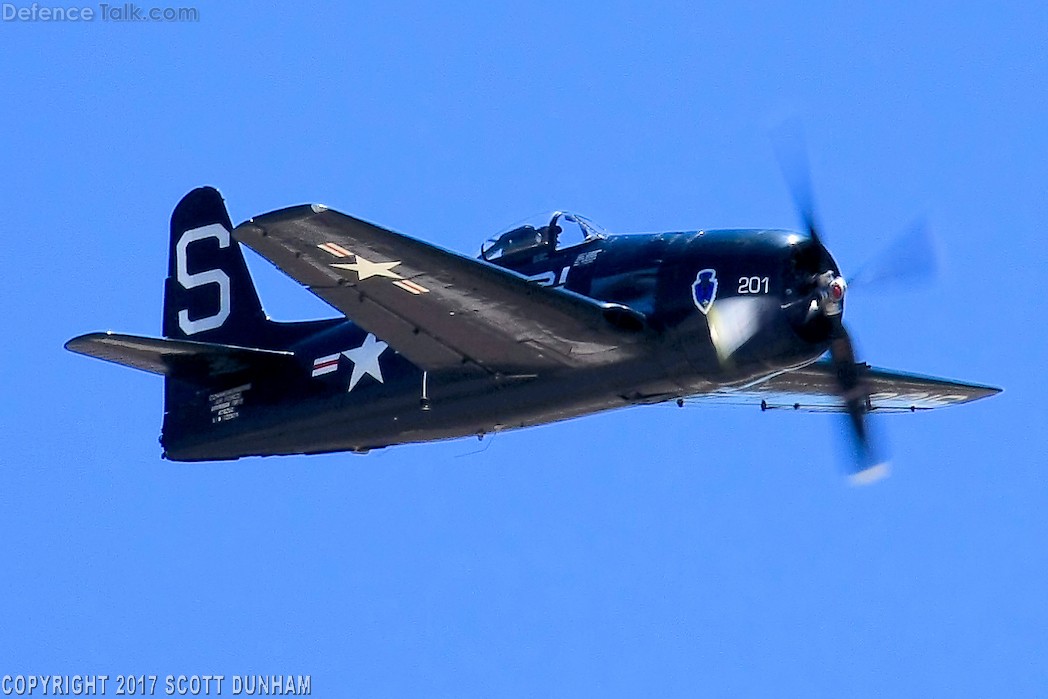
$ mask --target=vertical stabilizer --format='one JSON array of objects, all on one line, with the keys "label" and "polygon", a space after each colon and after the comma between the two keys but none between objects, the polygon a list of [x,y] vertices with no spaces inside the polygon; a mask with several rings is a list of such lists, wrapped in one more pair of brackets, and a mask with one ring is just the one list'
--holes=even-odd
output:
[{"label": "vertical stabilizer", "polygon": [[[200,187],[186,194],[174,209],[171,217],[168,272],[165,282],[163,314],[163,334],[165,338],[246,347],[258,346],[267,333],[267,321],[240,246],[231,236],[232,225],[221,194],[213,187]],[[188,437],[205,435],[216,428],[212,396],[240,380],[235,376],[213,376],[211,371],[202,368],[196,372],[183,372],[178,376],[165,375],[165,408],[161,442],[167,452]]]},{"label": "vertical stabilizer", "polygon": [[231,236],[232,225],[221,194],[213,187],[200,187],[186,194],[173,211],[171,220],[168,273],[164,295],[163,336],[168,338],[253,346],[253,339],[265,334],[267,321],[240,246]]}]

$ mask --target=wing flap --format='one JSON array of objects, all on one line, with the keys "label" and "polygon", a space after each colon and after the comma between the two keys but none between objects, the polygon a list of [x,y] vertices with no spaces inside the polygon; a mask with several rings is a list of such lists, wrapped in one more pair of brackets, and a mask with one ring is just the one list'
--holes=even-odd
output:
[{"label": "wing flap", "polygon": [[75,337],[64,344],[67,350],[151,373],[188,379],[201,376],[215,376],[232,373],[245,369],[288,365],[294,358],[293,353],[200,342],[102,332],[95,332]]},{"label": "wing flap", "polygon": [[416,365],[429,370],[470,367],[494,373],[512,373],[609,361],[616,352],[626,351],[639,335],[607,320],[609,311],[630,313],[628,308],[601,303],[571,292],[540,287],[511,271],[440,248],[317,205],[301,205],[256,217],[234,229],[233,235],[365,329],[379,336]]},{"label": "wing flap", "polygon": [[[785,409],[812,412],[846,412],[846,407],[836,392],[836,384],[833,366],[828,362],[818,362],[807,366],[783,372],[750,384],[698,396],[691,400],[740,405],[758,405],[765,409]],[[872,412],[915,412],[971,402],[997,394],[1001,389],[983,385],[869,367],[863,363],[861,367],[862,374],[871,391],[870,408]]]}]

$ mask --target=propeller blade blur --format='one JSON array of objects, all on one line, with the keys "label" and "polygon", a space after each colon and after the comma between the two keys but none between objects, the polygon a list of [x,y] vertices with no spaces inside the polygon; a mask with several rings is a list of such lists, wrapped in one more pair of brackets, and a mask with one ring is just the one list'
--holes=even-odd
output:
[{"label": "propeller blade blur", "polygon": [[885,478],[890,474],[890,467],[888,462],[881,462],[852,473],[849,477],[849,481],[852,485],[859,486],[869,485]]},{"label": "propeller blade blur", "polygon": [[864,265],[860,269],[849,281],[849,287],[854,289],[857,285],[863,288],[883,288],[904,284],[909,288],[916,284],[928,284],[935,280],[940,267],[939,254],[939,246],[930,226],[923,219],[919,219],[892,240]]},{"label": "propeller blade blur", "polygon": [[783,121],[773,128],[771,135],[776,156],[783,175],[805,227],[815,241],[824,242],[816,221],[814,194],[811,178],[811,174],[803,128],[800,119],[791,118]]},{"label": "propeller blade blur", "polygon": [[868,421],[868,403],[870,392],[860,373],[860,365],[856,362],[853,344],[850,335],[838,316],[833,316],[834,327],[831,338],[830,355],[836,371],[838,389],[847,409],[848,427],[854,451],[854,460],[849,479],[854,484],[865,484],[873,482],[887,475],[888,467],[872,437]]}]

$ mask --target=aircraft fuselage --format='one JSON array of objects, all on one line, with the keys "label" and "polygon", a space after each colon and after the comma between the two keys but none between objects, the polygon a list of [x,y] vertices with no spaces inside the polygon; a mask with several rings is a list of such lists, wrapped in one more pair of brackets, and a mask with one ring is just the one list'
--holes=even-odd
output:
[{"label": "aircraft fuselage", "polygon": [[528,277],[537,285],[558,287],[597,300],[622,304],[645,318],[644,340],[591,366],[566,368],[535,375],[499,375],[466,366],[460,371],[423,372],[382,341],[350,321],[340,319],[323,323],[288,349],[296,356],[296,369],[262,376],[230,373],[215,387],[184,394],[179,406],[165,415],[165,435],[173,424],[184,437],[175,442],[162,437],[166,457],[174,460],[220,459],[251,455],[359,451],[395,444],[489,434],[637,404],[659,402],[739,384],[814,361],[827,350],[828,338],[808,310],[811,275],[837,267],[824,249],[800,233],[775,229],[618,235],[588,241],[560,250],[548,249],[502,261],[501,265]]}]

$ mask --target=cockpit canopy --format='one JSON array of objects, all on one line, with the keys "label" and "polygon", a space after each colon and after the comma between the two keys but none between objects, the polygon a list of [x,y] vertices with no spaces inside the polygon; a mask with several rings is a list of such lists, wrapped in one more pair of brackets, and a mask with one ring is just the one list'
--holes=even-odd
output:
[{"label": "cockpit canopy", "polygon": [[481,258],[490,262],[500,261],[535,254],[539,252],[560,250],[594,240],[607,238],[607,234],[601,227],[582,216],[574,213],[557,211],[550,214],[544,214],[533,217],[487,240],[481,247]]}]

